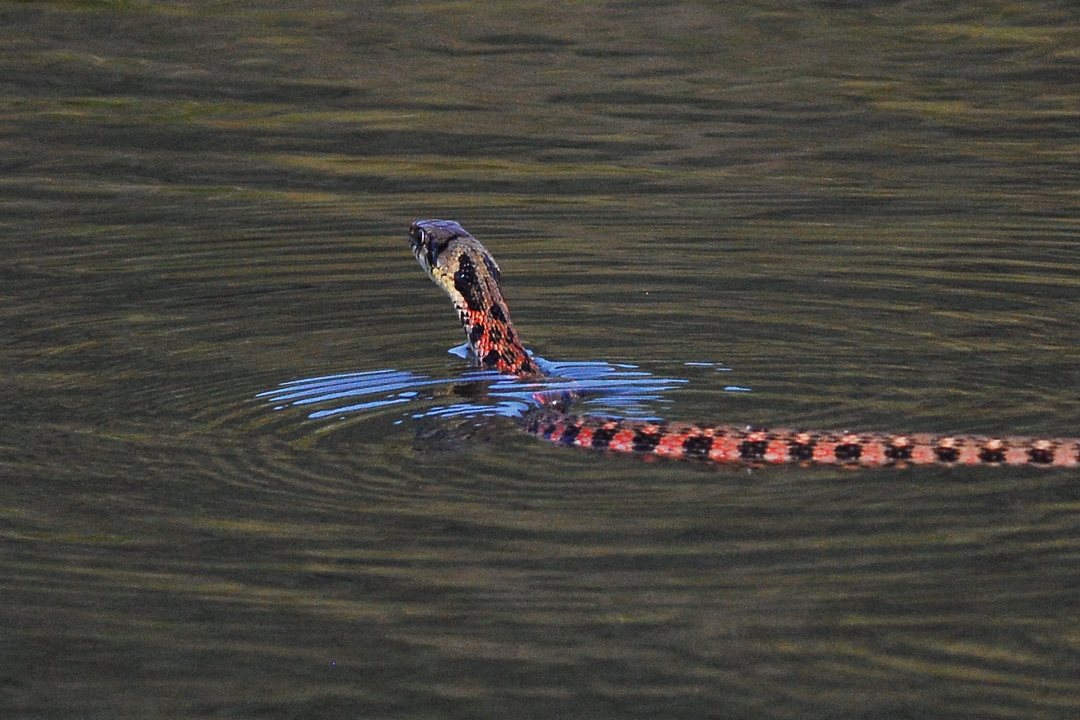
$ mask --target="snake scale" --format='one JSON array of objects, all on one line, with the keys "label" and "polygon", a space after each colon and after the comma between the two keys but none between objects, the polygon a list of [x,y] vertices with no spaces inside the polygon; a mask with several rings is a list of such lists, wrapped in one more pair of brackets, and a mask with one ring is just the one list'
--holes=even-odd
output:
[{"label": "snake scale", "polygon": [[[557,444],[676,458],[699,459],[722,463],[753,465],[784,463],[862,466],[947,465],[1024,465],[1070,467],[1080,466],[1080,439],[930,434],[897,434],[882,432],[845,432],[759,428],[718,425],[639,421],[567,413],[551,405],[543,405],[523,416],[522,426],[527,432]],[[450,296],[479,366],[526,379],[542,379],[544,374],[521,344],[502,293],[500,269],[484,246],[456,222],[444,220],[420,220],[412,224],[409,233],[413,253],[430,278]]]}]

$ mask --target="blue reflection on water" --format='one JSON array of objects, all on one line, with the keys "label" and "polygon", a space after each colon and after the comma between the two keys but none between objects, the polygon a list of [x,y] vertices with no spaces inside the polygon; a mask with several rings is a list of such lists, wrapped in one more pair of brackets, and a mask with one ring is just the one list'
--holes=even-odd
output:
[{"label": "blue reflection on water", "polygon": [[[655,405],[665,400],[663,393],[688,382],[680,378],[656,377],[632,365],[597,362],[552,362],[537,358],[538,364],[549,376],[539,381],[527,381],[490,371],[472,371],[453,378],[433,378],[405,371],[385,370],[314,377],[287,382],[257,395],[280,410],[290,407],[311,407],[308,419],[335,417],[396,405],[415,406],[415,412],[405,412],[415,418],[439,417],[486,416],[520,417],[533,408],[544,405],[577,403],[586,406],[590,412],[627,417],[656,419]],[[449,402],[430,405],[444,396]]]}]

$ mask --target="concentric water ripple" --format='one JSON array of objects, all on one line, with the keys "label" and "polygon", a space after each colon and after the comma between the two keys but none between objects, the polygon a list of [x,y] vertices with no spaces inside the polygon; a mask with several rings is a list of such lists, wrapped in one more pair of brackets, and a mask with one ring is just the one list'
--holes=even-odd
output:
[{"label": "concentric water ripple", "polygon": [[434,379],[395,370],[384,370],[325,376],[284,382],[277,389],[261,392],[257,396],[281,410],[288,406],[297,408],[320,407],[310,408],[307,417],[313,419],[346,415],[389,406],[407,404],[421,400],[421,390],[426,391],[424,399],[433,400],[438,394],[483,395],[493,401],[485,404],[462,402],[430,408],[414,417],[450,417],[475,414],[519,417],[530,407],[552,402],[562,397],[620,409],[629,417],[646,417],[646,403],[661,401],[661,393],[685,383],[684,379],[656,378],[631,366],[615,366],[600,362],[575,362],[553,363],[537,359],[549,377],[541,382],[524,382],[489,371],[469,372],[455,378]]}]

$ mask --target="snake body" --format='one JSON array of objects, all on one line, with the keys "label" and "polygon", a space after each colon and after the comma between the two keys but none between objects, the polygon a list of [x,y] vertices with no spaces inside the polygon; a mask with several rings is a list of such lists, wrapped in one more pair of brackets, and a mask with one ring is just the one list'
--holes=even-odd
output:
[{"label": "snake body", "polygon": [[[570,414],[552,406],[542,406],[524,416],[521,427],[529,433],[557,444],[640,454],[749,465],[783,463],[870,466],[903,465],[1031,465],[1049,467],[1080,467],[1080,439],[965,435],[919,434],[772,429],[717,425],[634,421],[600,416]],[[409,233],[413,253],[430,278],[451,298],[478,366],[527,379],[542,379],[544,374],[521,344],[500,286],[501,274],[497,264],[481,243],[456,222],[444,220],[420,220],[412,224]]]}]

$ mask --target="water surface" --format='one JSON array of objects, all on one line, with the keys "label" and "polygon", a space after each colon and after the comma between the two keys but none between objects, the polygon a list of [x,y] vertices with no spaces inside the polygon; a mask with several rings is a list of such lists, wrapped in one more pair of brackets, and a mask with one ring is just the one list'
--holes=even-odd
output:
[{"label": "water surface", "polygon": [[[417,217],[457,219],[496,253],[520,333],[540,357],[644,380],[635,393],[602,395],[597,410],[687,420],[835,428],[1075,435],[1080,433],[1080,291],[1076,13],[1067,2],[946,8],[934,3],[323,3],[0,3],[0,319],[0,623],[0,707],[11,717],[424,717],[1067,718],[1080,711],[1080,486],[1076,472],[1000,469],[878,471],[790,468],[729,470],[553,448],[516,430],[514,384],[474,375],[449,349],[463,341],[452,308],[411,259],[404,230]],[[326,380],[367,394],[298,405],[269,394]]]}]

